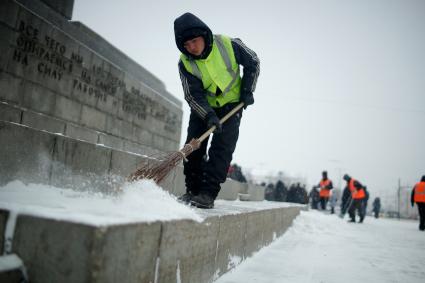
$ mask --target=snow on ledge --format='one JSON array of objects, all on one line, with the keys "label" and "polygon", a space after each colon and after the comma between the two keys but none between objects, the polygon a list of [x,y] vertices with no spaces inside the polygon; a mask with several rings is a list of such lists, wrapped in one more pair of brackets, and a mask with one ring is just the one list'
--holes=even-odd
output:
[{"label": "snow on ledge", "polygon": [[116,196],[59,188],[51,186],[38,184],[25,184],[20,181],[14,181],[0,188],[0,208],[26,215],[30,215],[59,220],[63,220],[97,226],[128,223],[163,221],[182,219],[188,219],[200,222],[204,220],[194,209],[177,202],[175,197],[163,190],[151,181],[142,180],[131,184],[125,184],[121,194]]},{"label": "snow on ledge", "polygon": [[257,202],[249,201],[232,201],[216,200],[214,209],[206,210],[194,208],[177,202],[175,197],[151,181],[143,180],[129,184],[123,185],[120,195],[107,195],[96,192],[79,191],[38,184],[25,184],[20,181],[13,181],[0,188],[0,208],[19,214],[23,214],[58,220],[62,220],[96,226],[103,226],[117,224],[162,221],[166,221],[186,219],[202,223],[207,217],[243,213],[267,209],[295,206],[300,206],[295,204],[264,201]]}]

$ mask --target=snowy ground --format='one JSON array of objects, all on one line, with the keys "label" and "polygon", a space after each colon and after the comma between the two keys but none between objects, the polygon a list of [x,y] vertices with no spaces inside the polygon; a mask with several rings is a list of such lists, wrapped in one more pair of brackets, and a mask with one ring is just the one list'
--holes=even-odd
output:
[{"label": "snowy ground", "polygon": [[215,283],[237,283],[262,282],[266,283],[281,282],[301,283],[310,282],[404,282],[425,282],[425,232],[418,231],[418,222],[414,221],[366,218],[365,223],[359,224],[347,223],[347,219],[343,220],[336,216],[316,211],[301,212],[292,227],[281,237],[271,244],[243,262],[231,272],[218,279]]},{"label": "snowy ground", "polygon": [[[301,214],[287,232],[273,243],[242,263],[231,272],[218,279],[217,283],[285,282],[425,282],[425,233],[418,231],[418,222],[367,218],[363,224],[350,224],[334,215],[330,215],[317,211],[300,212]],[[177,202],[175,197],[157,187],[154,183],[144,181],[125,186],[120,194],[113,196],[96,193],[80,192],[43,185],[30,184],[14,181],[0,188],[0,207],[18,214],[22,213],[57,219],[80,222],[95,225],[104,225],[121,223],[179,219],[190,219],[201,222],[208,216],[242,212],[275,207],[292,206],[292,204],[269,202],[216,201],[215,209],[209,210],[195,209]]]}]

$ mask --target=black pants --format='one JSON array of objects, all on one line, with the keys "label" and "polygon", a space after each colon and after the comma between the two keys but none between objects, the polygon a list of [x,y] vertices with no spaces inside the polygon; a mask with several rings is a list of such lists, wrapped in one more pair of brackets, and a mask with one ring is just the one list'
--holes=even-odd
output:
[{"label": "black pants", "polygon": [[360,218],[360,222],[362,222],[364,218],[364,212],[363,205],[364,203],[362,199],[354,199],[349,209],[349,215],[352,220],[355,221],[356,211],[356,209]]},{"label": "black pants", "polygon": [[416,203],[416,204],[418,207],[419,214],[420,218],[420,222],[419,229],[421,230],[425,230],[425,203]]},{"label": "black pants", "polygon": [[320,202],[321,208],[322,210],[326,210],[327,203],[329,199],[328,197],[320,197]]},{"label": "black pants", "polygon": [[374,212],[374,214],[375,218],[379,218],[379,210],[375,209]]},{"label": "black pants", "polygon": [[[242,110],[240,110],[226,121],[222,126],[222,132],[218,134],[213,134],[207,158],[206,152],[209,138],[202,142],[201,147],[187,157],[187,162],[184,162],[184,170],[186,187],[186,191],[196,195],[201,192],[210,194],[214,199],[220,191],[220,184],[225,182],[227,175],[228,168],[231,162],[233,153],[235,149],[239,134],[239,128],[242,115]],[[186,142],[187,143],[193,138],[199,138],[207,129],[206,123],[201,118],[191,111]],[[238,104],[237,103],[233,103],[214,110],[220,119]]]}]

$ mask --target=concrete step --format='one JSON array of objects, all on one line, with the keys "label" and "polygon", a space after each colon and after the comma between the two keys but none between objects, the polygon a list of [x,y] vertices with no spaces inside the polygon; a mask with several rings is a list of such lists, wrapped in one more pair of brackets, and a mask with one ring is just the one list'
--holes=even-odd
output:
[{"label": "concrete step", "polygon": [[164,282],[211,282],[227,272],[284,233],[304,206],[269,202],[233,202],[218,200],[214,210],[197,210],[206,219],[201,223],[190,220],[159,221],[148,223],[124,223],[116,225],[99,226],[21,214],[17,216],[15,225],[6,225],[9,212],[0,210],[0,234],[4,235],[6,226],[15,227],[12,245],[12,252],[18,255],[25,264],[31,282]]}]

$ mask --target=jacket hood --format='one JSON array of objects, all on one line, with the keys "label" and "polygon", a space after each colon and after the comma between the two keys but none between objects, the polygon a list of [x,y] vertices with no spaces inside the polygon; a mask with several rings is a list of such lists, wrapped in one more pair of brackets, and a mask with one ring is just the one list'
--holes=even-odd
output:
[{"label": "jacket hood", "polygon": [[[212,49],[213,41],[213,36],[212,32],[208,26],[204,22],[194,15],[190,13],[186,13],[175,19],[174,24],[175,41],[178,48],[182,53],[194,59],[203,59],[207,57],[210,53]],[[198,56],[191,55],[184,47],[184,42],[188,40],[199,36],[203,36],[205,43],[205,48],[202,54]]]},{"label": "jacket hood", "polygon": [[344,180],[348,182],[352,179],[351,178],[348,174],[345,174],[343,177]]}]

